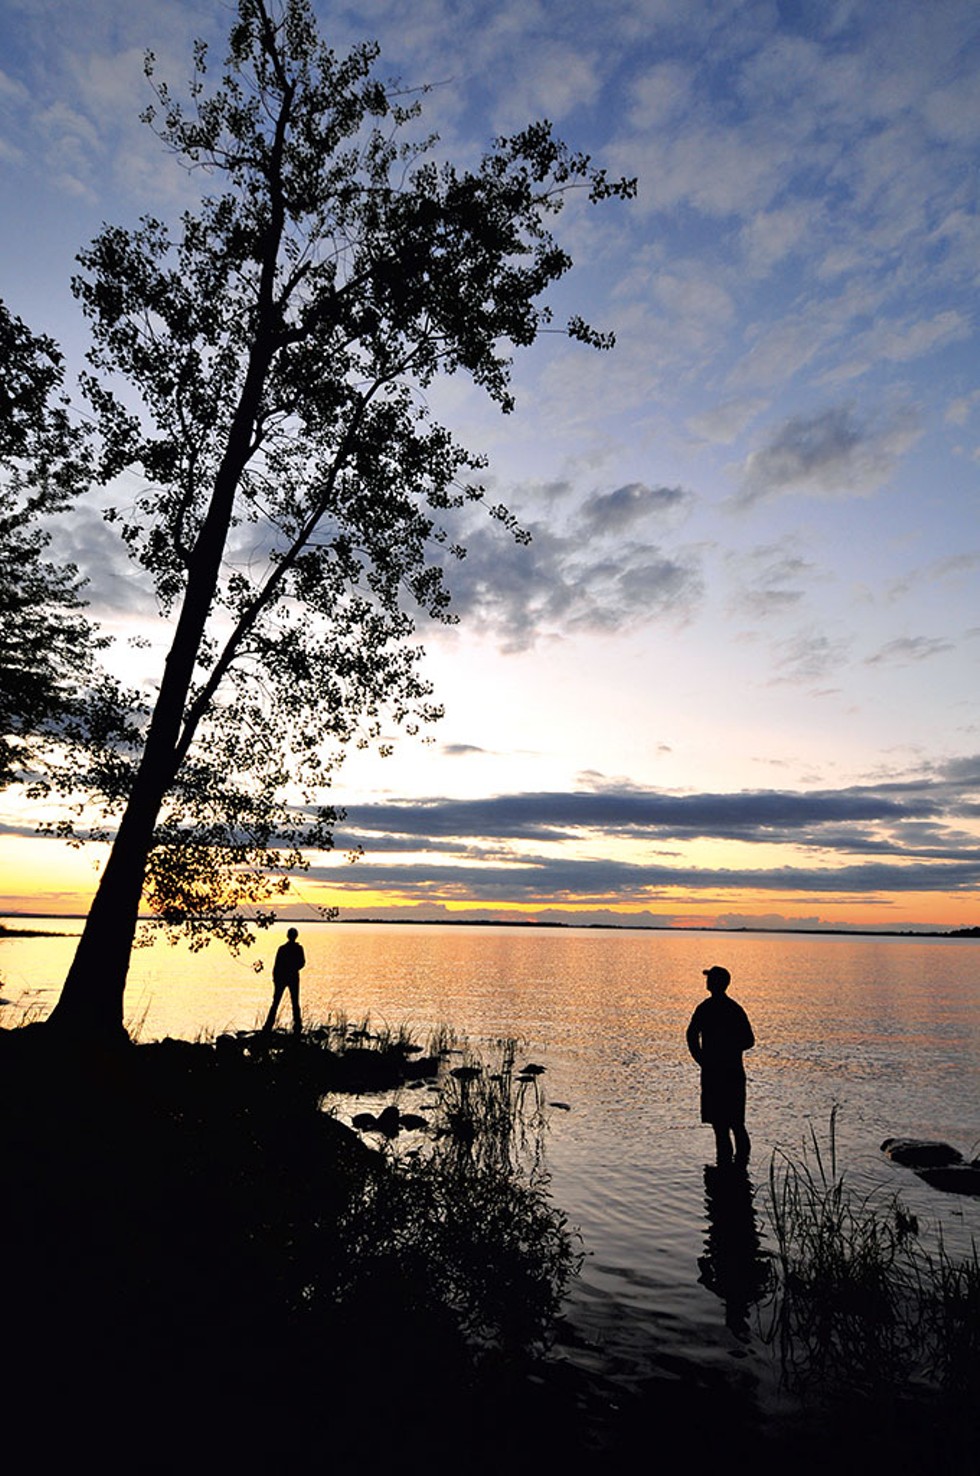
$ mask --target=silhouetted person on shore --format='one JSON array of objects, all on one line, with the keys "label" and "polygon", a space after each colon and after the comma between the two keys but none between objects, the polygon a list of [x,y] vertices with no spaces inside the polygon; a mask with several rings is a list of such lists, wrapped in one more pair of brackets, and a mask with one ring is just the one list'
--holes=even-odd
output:
[{"label": "silhouetted person on shore", "polygon": [[284,991],[288,989],[292,1006],[293,1032],[296,1036],[301,1034],[302,1026],[299,999],[300,972],[305,965],[304,950],[297,940],[297,928],[288,928],[287,940],[277,951],[273,969],[273,1000],[263,1028],[266,1033],[273,1029],[278,1008]]},{"label": "silhouetted person on shore", "polygon": [[749,1160],[750,1141],[745,1125],[746,1080],[742,1058],[743,1051],[753,1047],[755,1040],[751,1025],[743,1008],[726,994],[731,976],[726,968],[714,966],[704,971],[709,996],[696,1007],[686,1032],[687,1045],[692,1056],[701,1068],[701,1120],[711,1124],[715,1134],[718,1165],[732,1163],[732,1139],[734,1143],[734,1162],[743,1165]]}]

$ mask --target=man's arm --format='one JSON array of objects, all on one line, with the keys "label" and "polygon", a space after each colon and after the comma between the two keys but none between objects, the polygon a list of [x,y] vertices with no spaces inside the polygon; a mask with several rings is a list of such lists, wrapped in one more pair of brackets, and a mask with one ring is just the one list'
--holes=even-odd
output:
[{"label": "man's arm", "polygon": [[697,1011],[695,1011],[688,1026],[686,1034],[686,1041],[689,1052],[695,1061],[701,1065],[701,1051],[700,1032],[697,1022]]}]

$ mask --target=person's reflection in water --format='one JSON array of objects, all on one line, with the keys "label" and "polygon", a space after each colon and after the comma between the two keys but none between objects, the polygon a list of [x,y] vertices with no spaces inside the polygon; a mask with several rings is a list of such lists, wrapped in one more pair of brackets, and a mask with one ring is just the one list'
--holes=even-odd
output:
[{"label": "person's reflection in water", "polygon": [[768,1263],[761,1252],[753,1198],[753,1187],[745,1170],[739,1167],[706,1165],[704,1170],[705,1198],[708,1227],[704,1255],[698,1258],[700,1274],[697,1279],[725,1303],[725,1324],[741,1342],[749,1341],[748,1309],[765,1292],[769,1279]]}]

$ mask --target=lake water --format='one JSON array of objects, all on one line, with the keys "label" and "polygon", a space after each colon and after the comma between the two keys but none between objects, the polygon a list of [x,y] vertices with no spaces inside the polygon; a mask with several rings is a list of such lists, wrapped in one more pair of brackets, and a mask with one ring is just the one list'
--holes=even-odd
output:
[{"label": "lake water", "polygon": [[[546,1099],[569,1105],[552,1111],[546,1149],[553,1197],[580,1231],[586,1260],[569,1302],[565,1355],[580,1366],[631,1387],[655,1372],[725,1372],[774,1398],[772,1359],[751,1316],[747,1328],[712,1288],[726,1235],[766,1237],[763,1195],[774,1150],[797,1151],[812,1127],[823,1140],[835,1105],[839,1157],[857,1189],[899,1193],[932,1234],[939,1223],[954,1252],[980,1237],[980,1202],[939,1194],[882,1157],[879,1144],[887,1136],[941,1137],[969,1154],[980,1141],[980,944],[972,940],[371,925],[304,924],[299,931],[308,957],[301,991],[308,1018],[335,1012],[413,1027],[423,1041],[428,1028],[447,1023],[478,1045],[512,1035],[526,1042],[527,1058],[545,1065]],[[135,953],[127,996],[128,1023],[145,1039],[252,1028],[262,1019],[271,993],[271,958],[285,931],[280,927],[237,960],[216,947],[197,954],[158,943]],[[683,1031],[703,992],[702,970],[716,962],[732,971],[731,994],[747,1008],[758,1042],[747,1058],[754,1203],[720,1206],[711,1193],[712,1132],[699,1123],[698,1071],[686,1052]],[[72,938],[6,939],[0,943],[0,970],[8,1024],[23,1005],[44,1012],[54,1002],[74,946]]]}]

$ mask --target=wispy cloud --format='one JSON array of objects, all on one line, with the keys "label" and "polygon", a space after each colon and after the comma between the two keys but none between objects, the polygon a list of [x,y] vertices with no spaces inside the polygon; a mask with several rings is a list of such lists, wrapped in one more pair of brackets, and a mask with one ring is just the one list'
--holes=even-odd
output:
[{"label": "wispy cloud", "polygon": [[954,646],[950,640],[939,637],[917,636],[897,638],[888,642],[873,654],[866,658],[866,665],[879,665],[892,663],[905,664],[926,660],[953,650]]},{"label": "wispy cloud", "polygon": [[682,512],[693,500],[693,495],[682,487],[651,486],[641,483],[630,483],[607,493],[593,492],[583,503],[581,515],[586,529],[600,536],[617,535],[629,530],[636,524],[654,516],[664,517]]},{"label": "wispy cloud", "polygon": [[743,465],[737,501],[742,507],[784,493],[806,491],[822,495],[850,495],[871,493],[886,480],[901,455],[910,448],[920,433],[917,417],[912,411],[877,421],[862,420],[851,405],[836,405],[810,415],[794,415],[777,427],[766,444],[749,454]]},{"label": "wispy cloud", "polygon": [[622,534],[654,514],[683,507],[688,495],[680,489],[650,488],[633,483],[605,495],[593,494],[571,518],[567,532],[557,532],[544,523],[528,522],[531,544],[517,544],[487,522],[474,523],[464,538],[467,556],[451,570],[454,609],[460,616],[496,633],[506,651],[528,650],[542,639],[579,632],[608,633],[658,619],[685,620],[697,605],[704,587],[697,550],[670,550],[637,536],[627,541],[605,542],[606,535]]},{"label": "wispy cloud", "polygon": [[728,444],[735,440],[752,420],[767,407],[768,401],[759,397],[739,397],[725,400],[690,418],[686,425],[698,436],[715,443]]},{"label": "wispy cloud", "polygon": [[800,553],[793,540],[784,540],[777,544],[762,545],[743,553],[729,555],[726,562],[736,582],[732,597],[732,608],[762,620],[781,615],[799,606],[803,601],[816,573],[815,565]]}]

